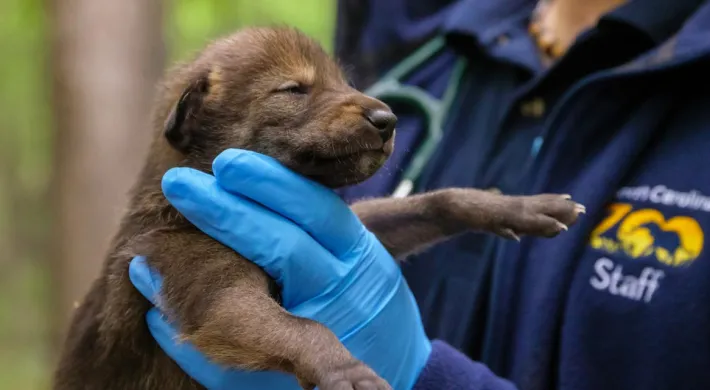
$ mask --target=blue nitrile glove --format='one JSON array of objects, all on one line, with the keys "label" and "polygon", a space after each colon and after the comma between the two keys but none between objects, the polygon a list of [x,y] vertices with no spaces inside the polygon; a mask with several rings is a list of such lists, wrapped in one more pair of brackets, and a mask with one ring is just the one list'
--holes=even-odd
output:
[{"label": "blue nitrile glove", "polygon": [[[163,191],[170,202],[197,227],[257,264],[273,277],[281,287],[284,307],[295,315],[312,319],[330,328],[355,357],[366,363],[397,390],[411,389],[430,354],[431,346],[425,334],[415,300],[396,263],[372,233],[368,231],[350,209],[334,192],[290,171],[271,158],[257,153],[232,149],[221,153],[213,163],[214,176],[187,168],[174,168],[163,177]],[[300,389],[292,376],[274,372],[250,373],[227,369],[210,363],[189,344],[177,344],[175,331],[154,307],[147,317],[148,326],[159,344],[189,375],[209,389]],[[135,258],[130,266],[131,281],[150,300],[160,292],[160,277],[148,269],[143,258]]]}]

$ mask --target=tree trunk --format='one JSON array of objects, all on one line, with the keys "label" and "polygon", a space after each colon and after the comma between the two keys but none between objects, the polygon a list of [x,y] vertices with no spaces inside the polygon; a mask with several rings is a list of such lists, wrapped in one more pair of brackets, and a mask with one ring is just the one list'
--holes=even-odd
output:
[{"label": "tree trunk", "polygon": [[55,159],[52,187],[54,249],[52,255],[54,340],[55,347],[62,341],[75,304],[81,301],[100,269],[111,238],[115,231],[127,199],[126,194],[138,173],[149,144],[150,134],[149,115],[155,85],[164,67],[164,46],[162,32],[163,9],[160,0],[49,0],[52,47],[51,61],[55,133]]}]

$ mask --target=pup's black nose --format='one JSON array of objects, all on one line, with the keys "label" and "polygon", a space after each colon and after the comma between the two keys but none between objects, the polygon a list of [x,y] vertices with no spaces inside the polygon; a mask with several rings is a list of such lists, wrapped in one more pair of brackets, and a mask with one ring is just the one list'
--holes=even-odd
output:
[{"label": "pup's black nose", "polygon": [[378,131],[383,142],[387,142],[392,136],[397,122],[397,117],[391,112],[387,110],[377,109],[373,110],[367,110],[365,115],[368,120]]}]

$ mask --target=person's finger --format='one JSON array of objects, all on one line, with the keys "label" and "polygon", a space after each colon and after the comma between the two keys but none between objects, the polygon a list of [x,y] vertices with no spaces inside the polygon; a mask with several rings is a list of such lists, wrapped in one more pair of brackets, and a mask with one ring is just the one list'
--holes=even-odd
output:
[{"label": "person's finger", "polygon": [[230,193],[220,187],[213,176],[188,168],[172,168],[163,177],[163,190],[170,203],[191,222],[202,231],[236,251],[265,270],[283,289],[284,305],[288,308],[328,290],[348,272],[350,265],[339,261],[329,252],[293,222],[250,200]]},{"label": "person's finger", "polygon": [[271,157],[250,151],[235,149],[228,149],[220,154],[213,162],[213,172],[220,186],[233,193],[241,195],[267,207],[295,222],[337,257],[352,249],[362,237],[364,226],[344,201],[337,196],[333,191],[290,170]]},{"label": "person's finger", "polygon": [[147,263],[145,257],[141,256],[138,256],[133,258],[129,265],[129,277],[132,283],[140,293],[154,305],[157,304],[159,294],[162,282],[162,278],[157,273],[153,271]]}]

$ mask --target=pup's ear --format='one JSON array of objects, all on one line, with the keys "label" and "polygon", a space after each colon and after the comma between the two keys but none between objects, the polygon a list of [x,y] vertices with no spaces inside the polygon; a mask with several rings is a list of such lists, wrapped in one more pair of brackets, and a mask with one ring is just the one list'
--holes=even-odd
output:
[{"label": "pup's ear", "polygon": [[207,75],[201,75],[185,89],[177,102],[172,108],[164,124],[164,134],[169,143],[176,149],[182,152],[186,152],[189,148],[193,140],[192,138],[199,125],[199,121],[198,114],[201,110],[205,98],[209,90],[209,81]]}]

